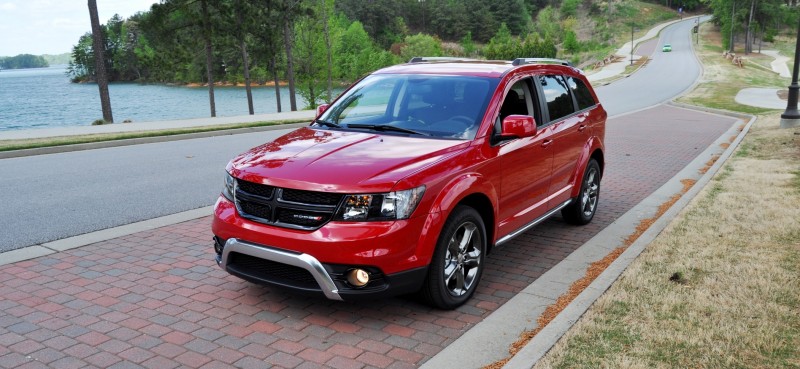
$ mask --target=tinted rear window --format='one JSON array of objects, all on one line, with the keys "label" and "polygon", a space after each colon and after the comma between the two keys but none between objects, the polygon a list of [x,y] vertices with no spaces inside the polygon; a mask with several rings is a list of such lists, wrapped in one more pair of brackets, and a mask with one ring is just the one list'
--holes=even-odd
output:
[{"label": "tinted rear window", "polygon": [[561,118],[569,115],[575,112],[573,101],[568,91],[566,83],[563,76],[551,75],[549,76],[539,76],[547,106],[549,113],[550,121],[555,121]]},{"label": "tinted rear window", "polygon": [[596,103],[588,87],[584,84],[582,80],[575,78],[571,77],[567,77],[568,84],[574,95],[578,104],[578,109],[581,110],[594,106]]}]

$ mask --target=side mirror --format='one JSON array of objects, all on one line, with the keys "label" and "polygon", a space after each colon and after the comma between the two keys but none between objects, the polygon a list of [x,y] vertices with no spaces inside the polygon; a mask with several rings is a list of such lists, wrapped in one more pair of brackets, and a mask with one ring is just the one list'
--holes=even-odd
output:
[{"label": "side mirror", "polygon": [[537,128],[533,117],[524,115],[508,115],[502,122],[501,138],[522,138],[534,136],[537,132]]},{"label": "side mirror", "polygon": [[317,107],[317,115],[319,116],[323,114],[328,108],[331,105],[329,104],[322,104]]}]

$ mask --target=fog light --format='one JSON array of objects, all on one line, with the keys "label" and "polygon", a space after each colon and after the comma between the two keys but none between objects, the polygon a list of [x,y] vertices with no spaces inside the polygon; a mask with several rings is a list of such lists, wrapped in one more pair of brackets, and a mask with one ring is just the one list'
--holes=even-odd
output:
[{"label": "fog light", "polygon": [[351,269],[347,274],[347,282],[351,285],[358,288],[365,286],[369,281],[369,276],[368,272],[362,269]]}]

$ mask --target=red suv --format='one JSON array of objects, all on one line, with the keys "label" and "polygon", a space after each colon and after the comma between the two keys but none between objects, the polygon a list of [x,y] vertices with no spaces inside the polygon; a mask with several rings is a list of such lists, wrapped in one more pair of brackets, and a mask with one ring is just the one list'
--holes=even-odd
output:
[{"label": "red suv", "polygon": [[331,104],[321,106],[313,123],[235,157],[226,167],[224,190],[215,205],[213,229],[217,262],[225,271],[249,281],[280,286],[337,300],[346,300],[419,292],[431,305],[448,310],[459,306],[472,296],[481,278],[487,253],[559,211],[567,222],[581,225],[590,222],[596,212],[604,163],[604,138],[606,113],[584,75],[568,63],[550,59],[518,59],[511,62],[414,58],[409,63],[379,70],[357,82]]}]

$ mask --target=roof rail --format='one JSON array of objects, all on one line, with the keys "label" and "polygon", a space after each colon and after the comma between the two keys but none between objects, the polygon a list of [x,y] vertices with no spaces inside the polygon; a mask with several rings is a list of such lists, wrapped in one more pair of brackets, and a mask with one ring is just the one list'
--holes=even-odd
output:
[{"label": "roof rail", "polygon": [[569,61],[559,59],[549,58],[518,58],[512,61],[512,65],[516,66],[530,64],[558,64],[566,66],[573,66]]},{"label": "roof rail", "polygon": [[478,61],[475,59],[466,58],[458,57],[413,57],[408,63],[432,62],[448,62],[469,61]]}]

